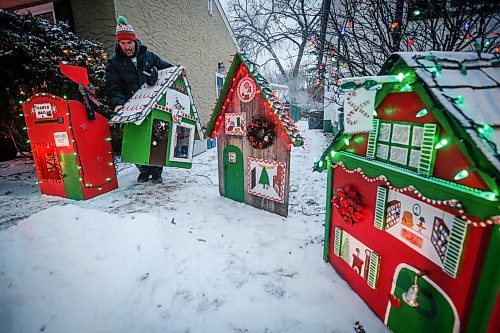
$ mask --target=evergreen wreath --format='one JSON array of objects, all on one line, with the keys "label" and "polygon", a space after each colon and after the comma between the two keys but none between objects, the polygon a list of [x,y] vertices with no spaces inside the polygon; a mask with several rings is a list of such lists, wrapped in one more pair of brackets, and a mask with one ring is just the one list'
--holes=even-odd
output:
[{"label": "evergreen wreath", "polygon": [[247,129],[247,137],[250,143],[254,148],[263,149],[268,147],[272,145],[275,137],[274,128],[274,124],[271,123],[261,118],[254,118],[249,123]]},{"label": "evergreen wreath", "polygon": [[336,195],[331,201],[338,210],[338,211],[345,223],[353,224],[359,222],[364,218],[363,209],[361,205],[361,201],[363,197],[357,190],[354,186],[350,185],[346,185],[336,189]]}]

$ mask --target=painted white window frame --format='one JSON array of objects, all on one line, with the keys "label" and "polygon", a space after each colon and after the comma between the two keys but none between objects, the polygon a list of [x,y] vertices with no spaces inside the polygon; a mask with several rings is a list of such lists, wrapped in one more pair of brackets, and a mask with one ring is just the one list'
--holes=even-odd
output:
[{"label": "painted white window frame", "polygon": [[[172,161],[187,163],[191,163],[193,156],[193,150],[195,130],[196,130],[195,125],[184,123],[178,124],[174,122],[172,129],[171,142],[170,147],[169,160]],[[188,158],[180,158],[174,156],[175,149],[174,144],[177,133],[178,127],[190,128],[190,132],[188,150]]]},{"label": "painted white window frame", "polygon": [[[375,153],[374,158],[380,161],[415,171],[418,171],[420,160],[417,166],[411,164],[411,156],[412,151],[422,151],[423,140],[420,140],[419,146],[413,143],[414,128],[418,127],[422,129],[422,135],[423,137],[424,124],[408,122],[384,121],[380,121],[378,125],[379,127],[375,143]],[[394,133],[397,128],[409,127],[407,141],[402,143],[394,140]],[[397,149],[406,150],[405,163],[391,159],[393,157],[394,153]],[[389,135],[387,140],[380,139],[381,129],[384,126],[390,126]],[[379,149],[387,145],[388,151],[387,159],[379,155]]]}]

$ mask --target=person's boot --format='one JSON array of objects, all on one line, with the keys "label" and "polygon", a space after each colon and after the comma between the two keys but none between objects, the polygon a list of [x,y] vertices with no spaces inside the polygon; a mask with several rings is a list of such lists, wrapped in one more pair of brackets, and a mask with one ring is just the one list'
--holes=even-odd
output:
[{"label": "person's boot", "polygon": [[141,171],[137,179],[137,182],[142,183],[147,182],[149,179],[150,174],[147,172]]},{"label": "person's boot", "polygon": [[152,182],[155,184],[159,184],[163,182],[162,176],[161,176],[163,168],[161,167],[157,167],[151,172],[152,178]]},{"label": "person's boot", "polygon": [[152,183],[157,184],[161,184],[163,181],[162,176],[158,176],[157,178],[153,178],[152,181]]}]

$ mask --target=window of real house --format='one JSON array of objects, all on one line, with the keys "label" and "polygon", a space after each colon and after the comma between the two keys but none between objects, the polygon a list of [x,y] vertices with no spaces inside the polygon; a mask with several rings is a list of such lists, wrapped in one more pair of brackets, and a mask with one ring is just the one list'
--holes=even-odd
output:
[{"label": "window of real house", "polygon": [[50,23],[55,24],[56,22],[56,18],[55,13],[54,6],[53,2],[49,2],[44,4],[28,7],[14,11],[19,14],[27,14],[29,13],[36,17],[40,17],[41,18],[49,21]]},{"label": "window of real house", "polygon": [[223,75],[219,73],[216,72],[215,74],[216,76],[216,97],[218,98],[220,95],[225,79]]},{"label": "window of real house", "polygon": [[409,123],[398,123],[385,121],[381,121],[379,127],[379,132],[376,145],[376,159],[393,164],[406,167],[413,170],[418,170],[420,162],[424,128],[423,124]]}]

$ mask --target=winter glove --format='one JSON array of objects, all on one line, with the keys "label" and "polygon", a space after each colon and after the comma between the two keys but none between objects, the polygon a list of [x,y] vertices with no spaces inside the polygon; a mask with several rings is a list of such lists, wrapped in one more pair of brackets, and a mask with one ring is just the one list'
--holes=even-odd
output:
[{"label": "winter glove", "polygon": [[157,67],[152,66],[151,68],[147,69],[144,70],[143,73],[145,81],[148,86],[154,86],[156,83],[158,79],[158,72],[156,68]]}]

